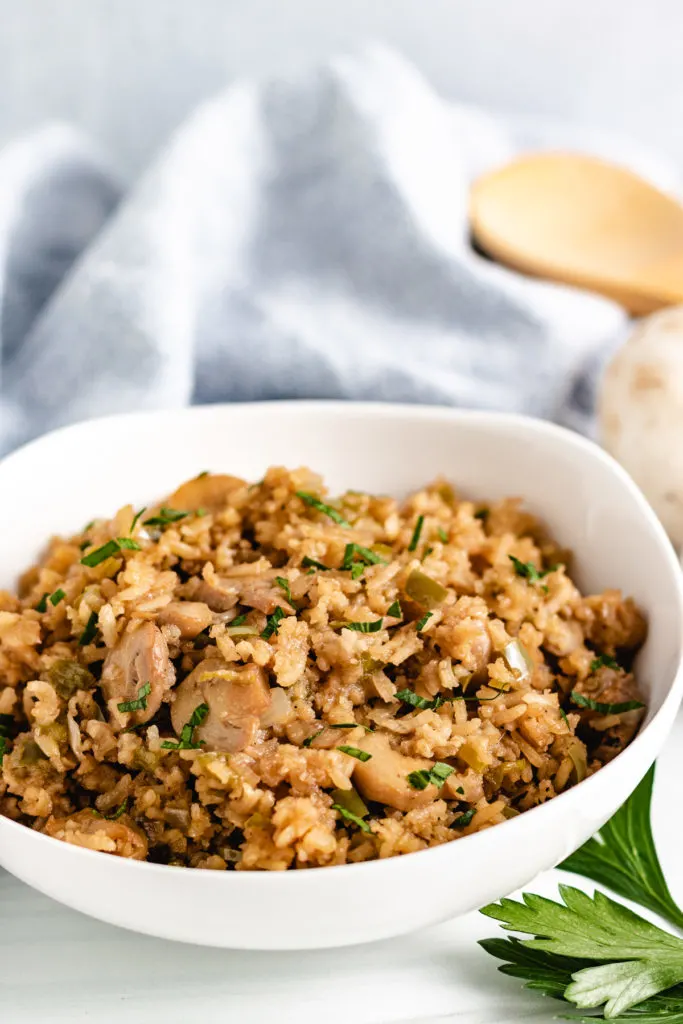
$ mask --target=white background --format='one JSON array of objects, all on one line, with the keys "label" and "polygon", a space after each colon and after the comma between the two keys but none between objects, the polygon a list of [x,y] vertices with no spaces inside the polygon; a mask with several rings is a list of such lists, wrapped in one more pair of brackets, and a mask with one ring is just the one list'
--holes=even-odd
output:
[{"label": "white background", "polygon": [[439,90],[454,97],[517,111],[556,113],[629,134],[683,161],[683,0],[0,0],[0,141],[53,115],[77,122],[106,145],[124,174],[134,174],[197,100],[239,75],[295,69],[332,51],[369,38],[390,42],[419,64]]}]

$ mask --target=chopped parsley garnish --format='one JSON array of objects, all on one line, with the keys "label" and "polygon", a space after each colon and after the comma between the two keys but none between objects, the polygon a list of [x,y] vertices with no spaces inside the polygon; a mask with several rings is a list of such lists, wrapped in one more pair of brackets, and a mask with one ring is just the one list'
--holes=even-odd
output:
[{"label": "chopped parsley garnish", "polygon": [[117,704],[117,707],[120,712],[131,712],[147,709],[147,697],[151,691],[151,686],[148,681],[139,688],[137,699]]},{"label": "chopped parsley garnish", "polygon": [[440,541],[444,543],[448,543],[448,535],[447,531],[443,528],[439,527],[437,531]]},{"label": "chopped parsley garnish", "polygon": [[84,527],[82,533],[86,535],[95,524],[96,520],[92,520]]},{"label": "chopped parsley garnish", "polygon": [[590,670],[593,674],[602,667],[607,667],[613,669],[618,670],[620,667],[615,658],[609,655],[603,654],[591,661]]},{"label": "chopped parsley garnish", "polygon": [[328,727],[332,729],[350,729],[358,727],[359,725],[367,732],[372,732],[373,730],[369,727],[357,722],[348,722],[346,723],[341,723],[329,724]]},{"label": "chopped parsley garnish", "polygon": [[426,625],[431,617],[433,616],[433,612],[426,612],[419,620],[416,624],[416,629],[419,633]]},{"label": "chopped parsley garnish", "polygon": [[460,787],[457,787],[456,792],[461,795],[464,795],[464,789],[462,786],[458,786]]},{"label": "chopped parsley garnish", "polygon": [[50,595],[49,599],[53,607],[58,605],[66,596],[66,595],[63,589],[59,588],[54,593]]},{"label": "chopped parsley garnish", "polygon": [[91,567],[95,567],[115,555],[122,550],[140,550],[140,545],[134,540],[129,537],[113,539],[81,558],[81,564]]},{"label": "chopped parsley garnish", "polygon": [[558,709],[563,720],[568,727],[570,727],[568,719],[566,714],[563,708],[561,707]]},{"label": "chopped parsley garnish", "polygon": [[1,763],[6,753],[8,753],[10,748],[9,742],[5,736],[0,735],[0,763]]},{"label": "chopped parsley garnish", "polygon": [[398,618],[402,618],[402,611],[399,599],[396,599],[391,605],[387,611],[387,616]]},{"label": "chopped parsley garnish", "polygon": [[[517,576],[528,579],[531,583],[539,582],[553,570],[553,567],[546,570],[538,570],[536,566],[531,562],[524,562],[512,555],[508,556],[514,567]],[[544,588],[547,592],[547,586],[544,585]]]},{"label": "chopped parsley garnish", "polygon": [[276,576],[275,579],[276,584],[282,589],[289,603],[293,605],[293,600],[288,579],[280,576]]},{"label": "chopped parsley garnish", "polygon": [[645,706],[643,703],[635,700],[618,703],[602,703],[594,700],[579,693],[575,690],[571,690],[570,696],[573,702],[579,707],[593,710],[605,715],[610,714],[619,714],[625,712],[642,708]]},{"label": "chopped parsley garnish", "polygon": [[385,564],[384,560],[378,555],[370,549],[354,543],[350,543],[346,545],[341,568],[343,570],[353,570],[355,563],[361,563],[365,566],[373,564]]},{"label": "chopped parsley garnish", "polygon": [[91,643],[96,635],[98,619],[98,613],[93,611],[90,615],[84,630],[79,639],[79,646],[83,647]]},{"label": "chopped parsley garnish", "polygon": [[366,762],[371,759],[372,755],[369,753],[354,746],[340,745],[336,749],[362,762]]},{"label": "chopped parsley garnish", "polygon": [[303,491],[296,491],[296,495],[307,505],[326,515],[336,523],[343,527],[350,528],[350,523],[344,519],[342,515],[337,510],[323,502],[313,494]]},{"label": "chopped parsley garnish", "polygon": [[279,605],[272,614],[268,616],[266,625],[261,634],[261,638],[268,640],[275,634],[277,634],[280,621],[286,616],[284,611]]},{"label": "chopped parsley garnish", "polygon": [[247,613],[243,613],[232,620],[229,625],[233,626],[237,626],[242,625],[246,622]]},{"label": "chopped parsley garnish", "polygon": [[113,814],[109,816],[105,815],[106,820],[114,821],[121,817],[126,811],[128,806],[128,797],[126,797]]},{"label": "chopped parsley garnish", "polygon": [[458,827],[459,828],[464,828],[470,824],[476,812],[476,809],[470,808],[452,822],[450,828]]},{"label": "chopped parsley garnish", "polygon": [[205,471],[202,471],[198,474],[196,479],[202,479],[206,477],[211,473],[207,470],[203,470]]},{"label": "chopped parsley garnish", "polygon": [[146,512],[146,507],[143,507],[136,513],[132,521],[129,533],[133,534],[138,523],[143,514]]},{"label": "chopped parsley garnish", "polygon": [[417,520],[411,540],[408,547],[408,551],[413,552],[415,551],[418,545],[424,522],[424,515],[419,515]]},{"label": "chopped parsley garnish", "polygon": [[437,761],[431,769],[424,769],[412,772],[408,774],[407,779],[410,785],[416,790],[425,790],[430,783],[440,788],[448,777],[456,770],[450,765]]},{"label": "chopped parsley garnish", "polygon": [[330,571],[330,567],[308,556],[304,556],[302,560],[302,566],[307,568],[316,569],[316,568],[322,571]]},{"label": "chopped parsley garnish", "polygon": [[337,803],[332,805],[332,809],[337,811],[344,819],[356,825],[364,832],[369,833],[371,832],[370,825],[361,818]]},{"label": "chopped parsley garnish", "polygon": [[436,710],[449,700],[453,700],[455,698],[444,698],[438,694],[433,700],[427,699],[407,689],[402,689],[395,694],[396,698],[402,702],[416,709],[423,710],[429,709]]},{"label": "chopped parsley garnish", "polygon": [[196,742],[194,740],[194,730],[202,724],[209,712],[209,706],[205,703],[201,703],[196,707],[187,723],[182,727],[179,742],[165,741],[160,745],[164,749],[197,749],[204,744],[203,740]]},{"label": "chopped parsley garnish", "polygon": [[345,628],[363,633],[374,633],[378,631],[382,628],[383,620],[382,618],[373,621],[353,622],[347,622],[343,624]]},{"label": "chopped parsley garnish", "polygon": [[429,769],[423,769],[412,772],[407,776],[407,780],[414,789],[423,790],[431,783],[440,788],[445,781],[456,769],[447,764],[438,761]]},{"label": "chopped parsley garnish", "polygon": [[325,728],[321,728],[314,733],[307,737],[303,742],[303,747],[310,747],[313,740],[322,734]]},{"label": "chopped parsley garnish", "polygon": [[162,507],[158,514],[149,518],[144,521],[144,525],[164,527],[179,521],[191,515],[191,511],[184,511],[178,510],[168,507]]},{"label": "chopped parsley garnish", "polygon": [[46,612],[47,608],[47,600],[49,596],[49,592],[45,592],[38,603],[35,607],[35,610],[42,614]]}]

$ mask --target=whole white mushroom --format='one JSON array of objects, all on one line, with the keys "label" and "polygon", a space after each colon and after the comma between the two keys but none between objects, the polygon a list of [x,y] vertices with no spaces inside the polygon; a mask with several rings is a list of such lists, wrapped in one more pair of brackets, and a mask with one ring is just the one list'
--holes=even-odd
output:
[{"label": "whole white mushroom", "polygon": [[598,409],[602,444],[632,476],[642,489],[675,544],[683,546],[683,305],[663,310],[642,320],[624,345],[613,358],[607,369],[601,385]]}]

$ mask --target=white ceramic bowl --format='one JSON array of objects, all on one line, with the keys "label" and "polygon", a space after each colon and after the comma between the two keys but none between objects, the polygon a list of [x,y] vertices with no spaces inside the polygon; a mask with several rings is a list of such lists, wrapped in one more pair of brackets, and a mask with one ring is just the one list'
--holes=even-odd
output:
[{"label": "white ceramic bowl", "polygon": [[127,501],[139,506],[173,489],[180,481],[206,468],[258,479],[269,464],[307,465],[323,473],[333,491],[349,487],[401,495],[443,472],[467,495],[486,499],[520,494],[544,518],[559,540],[575,550],[577,582],[590,591],[616,586],[633,595],[649,616],[649,638],[638,660],[639,677],[650,698],[647,718],[635,742],[599,773],[546,804],[484,832],[409,856],[354,865],[280,873],[226,873],[161,866],[116,858],[67,845],[0,817],[0,864],[31,885],[70,906],[111,923],[158,936],[200,944],[249,949],[297,949],[345,945],[397,935],[470,911],[530,882],[537,873],[558,863],[592,834],[628,796],[659,751],[674,718],[681,694],[683,601],[679,567],[662,528],[635,485],[611,458],[588,441],[555,426],[521,417],[396,405],[301,402],[218,406],[108,418],[61,430],[22,448],[0,464],[0,587],[10,587],[53,532],[74,531],[93,516],[110,513]]}]

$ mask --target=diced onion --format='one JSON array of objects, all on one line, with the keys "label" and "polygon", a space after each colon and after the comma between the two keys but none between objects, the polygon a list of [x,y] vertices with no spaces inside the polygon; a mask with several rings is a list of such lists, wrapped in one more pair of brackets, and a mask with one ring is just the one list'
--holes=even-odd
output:
[{"label": "diced onion", "polygon": [[359,818],[363,818],[368,815],[369,811],[363,800],[355,789],[352,786],[349,790],[334,789],[330,795],[334,803],[344,808],[345,810]]},{"label": "diced onion", "polygon": [[512,639],[505,647],[502,653],[505,661],[508,667],[517,677],[521,681],[527,681],[530,679],[534,669],[534,664],[532,659],[524,645],[518,639]]},{"label": "diced onion", "polygon": [[422,606],[428,609],[434,609],[444,602],[448,595],[448,590],[435,580],[428,576],[420,570],[416,569],[409,574],[405,587],[405,591],[408,596]]},{"label": "diced onion", "polygon": [[225,631],[228,636],[233,637],[245,637],[258,635],[259,631],[256,627],[246,624],[243,624],[235,626],[228,626]]},{"label": "diced onion", "polygon": [[69,740],[69,744],[76,757],[80,759],[83,755],[80,731],[79,727],[72,716],[68,714],[67,719],[67,728]]},{"label": "diced onion", "polygon": [[568,748],[567,753],[573,764],[577,783],[583,781],[587,774],[587,760],[585,748],[580,741],[574,740]]},{"label": "diced onion", "polygon": [[279,687],[275,687],[270,690],[271,703],[269,707],[261,716],[260,723],[263,728],[268,728],[274,725],[282,724],[288,719],[292,711],[291,703],[288,695],[285,690]]}]

